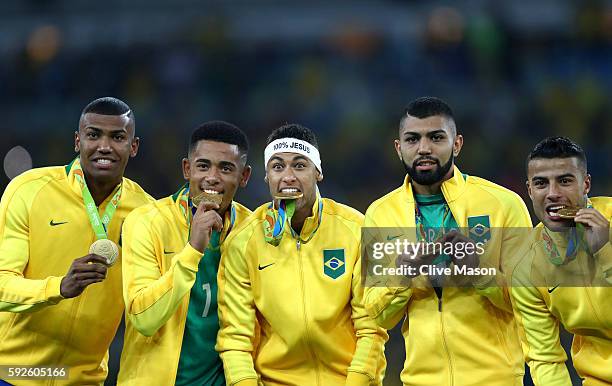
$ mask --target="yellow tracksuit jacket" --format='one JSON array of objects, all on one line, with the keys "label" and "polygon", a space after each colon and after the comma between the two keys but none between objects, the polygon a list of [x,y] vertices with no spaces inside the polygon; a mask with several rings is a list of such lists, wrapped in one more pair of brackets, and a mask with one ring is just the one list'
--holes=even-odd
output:
[{"label": "yellow tracksuit jacket", "polygon": [[[567,356],[559,341],[559,322],[574,336],[571,352],[574,367],[584,380],[584,386],[612,385],[612,246],[609,242],[592,256],[583,251],[578,254],[575,260],[567,264],[566,268],[578,267],[584,272],[593,271],[609,282],[607,287],[578,286],[556,287],[558,283],[552,277],[559,268],[550,263],[542,238],[543,224],[536,226],[536,240],[513,274],[513,286],[511,290],[511,298],[526,360],[530,367],[531,374],[535,384],[539,386],[549,386],[572,385],[565,363]],[[594,208],[601,212],[609,221],[612,217],[612,197],[599,197],[590,199]],[[564,256],[567,243],[555,237],[560,252]],[[528,282],[546,283],[548,287],[530,286]],[[539,275],[538,279],[531,275]]]},{"label": "yellow tracksuit jacket", "polygon": [[[319,228],[308,243],[296,242],[287,226],[281,243],[276,247],[265,242],[262,226],[268,204],[259,207],[240,229],[231,234],[226,241],[218,276],[219,293],[218,298],[221,329],[218,336],[217,347],[223,361],[226,380],[229,385],[301,385],[318,386],[349,385],[380,385],[384,368],[384,343],[388,336],[367,314],[362,305],[363,288],[360,283],[360,233],[363,217],[358,211],[328,199],[323,199],[322,219]],[[318,201],[313,208],[314,215],[306,220],[301,233],[304,239],[316,228],[318,221]]]},{"label": "yellow tracksuit jacket", "polygon": [[[60,283],[74,259],[87,255],[90,246],[96,239],[84,206],[81,189],[72,172],[68,175],[65,167],[49,167],[30,170],[12,180],[4,192],[0,206],[0,312],[0,364],[69,366],[69,381],[52,380],[40,381],[10,379],[9,383],[19,385],[102,384],[107,374],[107,351],[114,336],[124,310],[121,292],[121,253],[115,265],[108,269],[105,281],[88,286],[83,293],[75,298],[65,299],[60,295]],[[124,177],[119,205],[108,227],[108,238],[120,245],[120,231],[124,219],[133,209],[152,201],[139,185]],[[114,192],[99,207],[99,214],[103,214]]]},{"label": "yellow tracksuit jacket", "polygon": [[[416,287],[369,287],[365,289],[365,307],[382,327],[390,329],[405,317],[402,330],[405,341],[406,358],[401,378],[404,385],[507,386],[522,385],[524,369],[519,341],[512,313],[508,291],[501,286],[477,288],[471,287],[444,287],[440,301],[431,285]],[[453,177],[442,183],[442,192],[456,222],[462,228],[468,228],[470,216],[488,216],[490,228],[515,227],[532,227],[526,205],[518,195],[502,187],[481,178],[470,176],[464,177],[455,166]],[[365,227],[415,227],[415,202],[408,175],[402,186],[372,203],[366,213]],[[516,236],[520,232],[511,232],[509,237],[491,239],[486,248],[492,252],[493,259],[489,262],[501,272],[505,264],[500,257],[512,254],[521,240]]]},{"label": "yellow tracksuit jacket", "polygon": [[[195,281],[202,253],[194,249],[189,243],[189,225],[177,202],[171,196],[137,209],[126,219],[123,232],[126,245],[124,249],[123,281],[126,310],[126,329],[118,379],[118,385],[173,385],[176,377],[186,321],[191,289]],[[235,202],[236,217],[233,229],[237,229],[252,212],[245,207]],[[226,231],[229,227],[229,223],[226,217],[224,227]],[[227,235],[222,232],[221,241]],[[220,246],[223,251],[225,242]]]}]

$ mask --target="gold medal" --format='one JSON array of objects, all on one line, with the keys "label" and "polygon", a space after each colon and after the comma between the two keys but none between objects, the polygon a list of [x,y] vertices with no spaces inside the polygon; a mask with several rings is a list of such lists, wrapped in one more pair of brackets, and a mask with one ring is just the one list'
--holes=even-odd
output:
[{"label": "gold medal", "polygon": [[219,205],[220,206],[222,202],[223,198],[223,194],[221,193],[215,193],[204,191],[201,192],[201,193],[196,196],[192,198],[192,202],[195,207],[199,207],[199,206],[203,201],[208,202]]},{"label": "gold medal", "polygon": [[303,197],[303,193],[298,191],[294,191],[296,192],[279,192],[274,195],[274,199],[279,200],[292,200],[298,199]]},{"label": "gold medal", "polygon": [[573,219],[576,217],[577,213],[581,208],[577,207],[566,207],[562,208],[557,211],[558,216],[564,219]]},{"label": "gold medal", "polygon": [[89,253],[98,255],[104,257],[106,261],[107,266],[112,266],[115,262],[119,254],[119,250],[117,245],[112,241],[108,239],[99,239],[90,245]]}]

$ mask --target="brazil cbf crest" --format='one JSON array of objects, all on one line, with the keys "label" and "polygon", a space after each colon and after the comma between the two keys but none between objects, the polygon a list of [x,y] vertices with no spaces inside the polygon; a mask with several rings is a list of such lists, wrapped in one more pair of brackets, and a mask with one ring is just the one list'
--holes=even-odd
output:
[{"label": "brazil cbf crest", "polygon": [[490,223],[489,215],[483,215],[477,216],[468,217],[469,238],[475,242],[483,242],[485,243],[491,238]]},{"label": "brazil cbf crest", "polygon": [[324,249],[323,252],[323,262],[324,274],[332,279],[336,279],[345,273],[345,256],[344,249]]}]

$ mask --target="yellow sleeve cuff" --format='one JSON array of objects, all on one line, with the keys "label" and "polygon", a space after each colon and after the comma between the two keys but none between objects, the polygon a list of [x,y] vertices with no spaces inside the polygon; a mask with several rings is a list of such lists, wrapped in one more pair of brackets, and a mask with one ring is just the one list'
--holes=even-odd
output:
[{"label": "yellow sleeve cuff", "polygon": [[61,294],[61,282],[64,277],[57,277],[53,276],[48,278],[47,283],[45,289],[45,295],[49,302],[57,303],[65,298]]},{"label": "yellow sleeve cuff", "polygon": [[199,251],[192,247],[190,243],[187,243],[183,250],[176,256],[182,265],[188,269],[192,271],[197,272],[199,263],[204,253],[199,252]]},{"label": "yellow sleeve cuff", "polygon": [[253,378],[247,378],[249,379],[244,379],[235,383],[234,386],[258,386],[258,384],[257,379]]},{"label": "yellow sleeve cuff", "polygon": [[369,376],[363,373],[356,372],[352,371],[349,371],[347,375],[346,384],[346,386],[369,386],[371,382],[371,380]]}]

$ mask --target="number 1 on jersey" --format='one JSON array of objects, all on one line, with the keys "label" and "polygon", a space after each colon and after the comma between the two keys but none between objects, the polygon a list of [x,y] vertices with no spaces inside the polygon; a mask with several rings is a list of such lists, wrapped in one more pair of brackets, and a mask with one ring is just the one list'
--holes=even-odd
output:
[{"label": "number 1 on jersey", "polygon": [[207,317],[208,315],[209,310],[212,296],[210,283],[206,283],[202,285],[202,288],[206,295],[206,301],[202,315],[202,317]]}]

